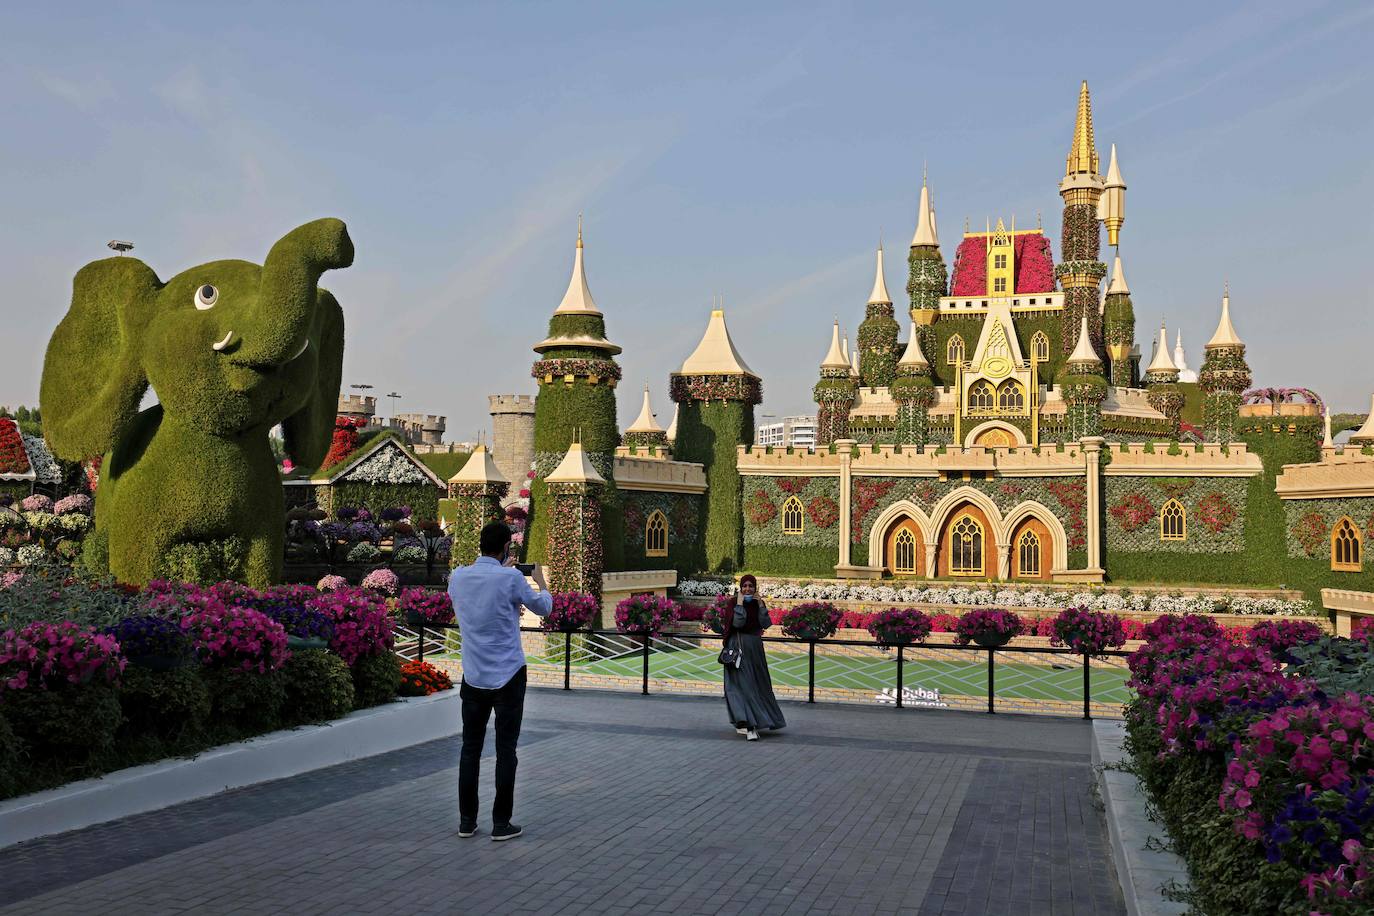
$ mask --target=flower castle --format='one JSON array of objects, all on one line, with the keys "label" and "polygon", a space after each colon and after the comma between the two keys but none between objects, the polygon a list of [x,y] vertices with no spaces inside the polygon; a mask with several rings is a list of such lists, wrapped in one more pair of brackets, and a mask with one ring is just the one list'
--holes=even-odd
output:
[{"label": "flower castle", "polygon": [[[762,382],[735,346],[722,309],[712,309],[701,341],[669,378],[676,415],[666,431],[654,416],[646,386],[640,415],[622,435],[615,422],[615,391],[622,371],[587,282],[580,226],[570,285],[537,350],[530,557],[568,567],[567,581],[585,582],[599,571],[606,591],[661,590],[680,573],[716,572],[870,579],[897,577],[1074,582],[1129,581],[1289,585],[1315,595],[1324,586],[1369,589],[1374,583],[1363,549],[1374,530],[1374,423],[1366,422],[1343,450],[1332,447],[1315,405],[1243,404],[1251,377],[1226,290],[1199,372],[1187,370],[1180,338],[1172,351],[1163,326],[1143,367],[1135,311],[1119,250],[1127,188],[1114,145],[1103,176],[1095,140],[1089,91],[1083,83],[1060,191],[1063,205],[1059,263],[1041,226],[1024,228],[1000,218],[976,232],[966,226],[947,267],[928,181],[922,180],[916,226],[907,257],[906,313],[899,322],[879,246],[874,280],[853,349],[834,322],[816,382],[817,448],[805,450],[754,447],[754,407],[762,401]],[[1102,229],[1114,251],[1110,270],[1101,258]]]}]

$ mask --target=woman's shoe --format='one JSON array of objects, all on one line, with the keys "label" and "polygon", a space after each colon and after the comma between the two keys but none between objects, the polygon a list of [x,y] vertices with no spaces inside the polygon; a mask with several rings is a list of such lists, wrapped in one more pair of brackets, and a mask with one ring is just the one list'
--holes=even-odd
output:
[{"label": "woman's shoe", "polygon": [[754,741],[759,740],[758,732],[754,729],[747,729],[746,739],[749,741]]},{"label": "woman's shoe", "polygon": [[736,730],[737,734],[742,735],[747,735],[748,729],[744,727],[737,727]]}]

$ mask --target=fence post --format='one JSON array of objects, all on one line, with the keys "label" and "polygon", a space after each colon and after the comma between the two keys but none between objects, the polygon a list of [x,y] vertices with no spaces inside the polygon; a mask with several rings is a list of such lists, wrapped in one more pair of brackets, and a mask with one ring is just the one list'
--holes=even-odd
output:
[{"label": "fence post", "polygon": [[995,686],[994,665],[995,649],[988,648],[987,674],[988,714],[995,714]]},{"label": "fence post", "polygon": [[1091,687],[1090,684],[1090,656],[1086,650],[1083,654],[1083,688],[1084,692],[1083,707],[1083,719],[1088,720],[1092,719],[1090,708]]},{"label": "fence post", "polygon": [[417,633],[417,660],[423,663],[424,657],[424,634],[425,628],[423,623],[420,622]]},{"label": "fence post", "polygon": [[570,691],[570,659],[571,631],[565,631],[565,644],[564,689]]},{"label": "fence post", "polygon": [[642,695],[648,695],[649,691],[648,685],[649,671],[649,647],[650,635],[648,631],[645,631],[642,637],[643,643],[643,660]]},{"label": "fence post", "polygon": [[815,673],[815,639],[808,641],[809,658],[808,662],[808,703],[814,703]]},{"label": "fence post", "polygon": [[904,646],[900,644],[897,647],[897,677],[896,708],[903,708],[903,654]]}]

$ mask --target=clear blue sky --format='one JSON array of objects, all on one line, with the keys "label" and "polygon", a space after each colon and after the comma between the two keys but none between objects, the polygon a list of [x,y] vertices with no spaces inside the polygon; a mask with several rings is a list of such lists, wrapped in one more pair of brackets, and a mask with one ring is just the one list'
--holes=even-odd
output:
[{"label": "clear blue sky", "polygon": [[328,276],[349,321],[344,381],[404,393],[400,409],[448,414],[450,438],[468,438],[487,425],[486,394],[534,391],[528,364],[568,280],[577,213],[585,210],[588,278],[613,340],[625,347],[620,419],[630,422],[646,380],[665,425],[667,377],[700,338],[714,294],[723,294],[735,342],[765,383],[765,413],[806,412],[832,316],[855,328],[872,282],[872,249],[881,229],[889,241],[888,288],[900,299],[923,162],[928,161],[947,262],[965,221],[1001,215],[1027,225],[1041,210],[1057,256],[1062,175],[1080,79],[1090,80],[1100,155],[1116,142],[1129,191],[1121,248],[1144,352],[1161,317],[1182,330],[1193,368],[1215,324],[1224,279],[1258,384],[1312,386],[1339,411],[1368,408],[1374,335],[1374,207],[1374,6],[1367,2],[1188,4],[876,4],[363,4],[61,4],[10,4],[1,35],[0,403],[35,402],[45,341],[68,305],[72,274],[121,237],[164,278],[202,261],[234,256],[260,262],[273,241],[295,225],[326,214],[346,219],[358,250],[354,268]]}]

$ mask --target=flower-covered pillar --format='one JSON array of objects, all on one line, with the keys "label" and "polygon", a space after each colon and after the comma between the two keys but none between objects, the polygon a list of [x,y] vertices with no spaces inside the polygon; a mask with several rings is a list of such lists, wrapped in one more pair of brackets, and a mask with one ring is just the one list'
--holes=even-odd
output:
[{"label": "flower-covered pillar", "polygon": [[1067,405],[1067,434],[1070,439],[1080,439],[1090,436],[1100,436],[1102,427],[1101,404],[1106,395],[1107,381],[1101,374],[1103,364],[1092,347],[1088,316],[1083,314],[1075,335],[1077,344],[1057,379],[1060,391]]},{"label": "flower-covered pillar", "polygon": [[504,518],[501,502],[509,490],[509,485],[484,445],[478,445],[463,468],[448,481],[448,497],[439,501],[438,513],[445,526],[445,531],[453,540],[450,556],[450,568],[472,564],[479,554],[480,531],[487,523]]},{"label": "flower-covered pillar", "polygon": [[928,432],[928,410],[935,403],[936,395],[931,376],[931,368],[921,349],[919,327],[913,322],[907,347],[896,369],[896,376],[890,387],[890,392],[897,405],[897,419],[896,440],[898,444],[921,446],[926,444]]},{"label": "flower-covered pillar", "polygon": [[1151,406],[1169,419],[1172,436],[1176,439],[1179,435],[1181,411],[1185,399],[1178,385],[1179,373],[1169,356],[1167,342],[1167,333],[1162,323],[1154,356],[1144,375],[1147,391],[1147,399]]},{"label": "flower-covered pillar", "polygon": [[608,568],[618,571],[623,565],[623,518],[613,477],[614,452],[620,441],[616,410],[615,388],[622,371],[613,358],[622,349],[605,338],[605,319],[593,300],[585,277],[582,236],[580,226],[572,275],[564,298],[552,316],[547,337],[533,348],[541,357],[533,364],[532,375],[539,384],[534,421],[535,476],[530,487],[530,524],[527,535],[527,559],[531,562],[543,562],[552,517],[546,495],[546,477],[563,457],[569,442],[577,439],[605,483],[600,496],[611,510],[602,513]]},{"label": "flower-covered pillar", "polygon": [[849,416],[856,400],[857,386],[841,348],[838,321],[833,325],[831,345],[820,367],[820,378],[812,393],[818,406],[816,438],[817,445],[827,445],[849,437]]},{"label": "flower-covered pillar", "polygon": [[1120,388],[1131,388],[1134,380],[1131,356],[1135,343],[1135,322],[1133,305],[1122,267],[1121,259],[1118,255],[1114,261],[1112,276],[1107,290],[1103,311],[1105,349],[1109,359],[1109,376],[1112,386]]},{"label": "flower-covered pillar", "polygon": [[550,517],[545,546],[546,561],[549,567],[548,587],[554,593],[571,591],[588,593],[600,600],[604,571],[602,501],[605,483],[580,444],[574,441],[558,466],[545,479],[550,507]]},{"label": "flower-covered pillar", "polygon": [[940,298],[946,295],[948,288],[947,269],[940,252],[935,212],[931,203],[929,188],[923,176],[917,228],[912,241],[908,258],[909,274],[907,289],[910,300],[910,314],[920,338],[919,345],[922,351],[933,351],[936,345],[934,324],[937,320]]},{"label": "flower-covered pillar", "polygon": [[1212,338],[1205,346],[1204,362],[1199,373],[1199,384],[1205,394],[1204,409],[1204,422],[1207,440],[1225,444],[1232,442],[1243,393],[1251,384],[1251,373],[1245,358],[1245,346],[1236,333],[1229,314],[1229,285],[1224,292],[1221,315],[1218,327]]},{"label": "flower-covered pillar", "polygon": [[678,406],[674,453],[677,460],[702,463],[706,479],[708,497],[702,526],[706,571],[730,573],[738,569],[742,557],[743,517],[737,447],[754,442],[754,407],[762,401],[761,379],[746,366],[730,338],[722,309],[712,310],[707,329],[697,348],[670,378],[670,396]]},{"label": "flower-covered pillar", "polygon": [[1081,87],[1073,141],[1066,161],[1066,174],[1059,187],[1064,204],[1061,243],[1061,262],[1055,269],[1065,296],[1062,317],[1062,339],[1064,352],[1071,352],[1083,319],[1087,317],[1093,349],[1099,349],[1102,341],[1101,317],[1098,311],[1098,289],[1107,267],[1099,261],[1100,235],[1098,220],[1098,205],[1105,185],[1098,171],[1099,161],[1095,146],[1088,86],[1085,80]]},{"label": "flower-covered pillar", "polygon": [[894,317],[893,304],[885,285],[883,251],[880,243],[877,253],[876,277],[866,309],[866,317],[858,328],[859,365],[862,384],[867,387],[886,387],[891,384],[899,354],[898,339],[900,328]]}]

